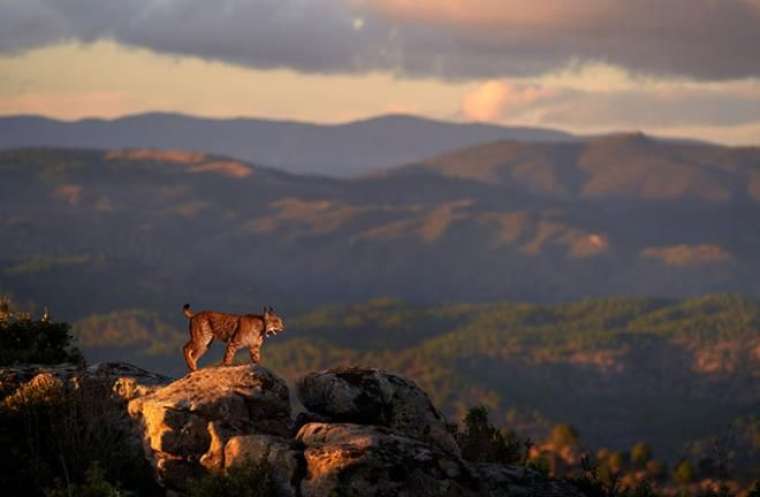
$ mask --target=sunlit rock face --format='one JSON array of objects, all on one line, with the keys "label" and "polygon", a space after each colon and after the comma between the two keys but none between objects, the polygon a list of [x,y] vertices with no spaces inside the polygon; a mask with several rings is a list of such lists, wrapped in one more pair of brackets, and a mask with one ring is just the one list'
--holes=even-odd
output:
[{"label": "sunlit rock face", "polygon": [[127,401],[150,392],[171,381],[169,377],[148,371],[130,364],[118,362],[95,363],[87,368],[72,364],[44,365],[26,364],[0,368],[0,397],[7,399],[13,395],[28,390],[42,391],[47,389],[74,388],[83,381],[92,381],[97,382],[107,391],[111,392],[115,401]]},{"label": "sunlit rock face", "polygon": [[217,471],[225,467],[224,456],[226,441],[235,436],[255,433],[282,436],[289,435],[291,419],[288,387],[284,381],[267,370],[257,365],[201,369],[152,393],[129,402],[129,415],[137,422],[143,434],[145,453],[155,469],[160,482],[171,489],[186,490],[192,479],[201,475],[206,471]]},{"label": "sunlit rock face", "polygon": [[461,458],[459,447],[447,429],[445,420],[424,392],[406,378],[377,369],[342,368],[307,374],[298,384],[299,397],[308,411],[292,420],[288,388],[284,381],[263,367],[253,364],[242,366],[207,368],[191,373],[179,380],[133,398],[128,405],[128,412],[143,443],[144,454],[154,468],[158,480],[172,495],[186,495],[197,478],[209,473],[223,473],[235,466],[250,463],[266,468],[273,484],[272,497],[326,497],[334,495],[362,497],[467,497],[519,495],[538,497],[582,497],[577,488],[565,482],[553,482],[525,468],[490,464],[472,464]]},{"label": "sunlit rock face", "polygon": [[307,474],[301,485],[303,497],[315,497],[327,495],[383,496],[387,495],[410,496],[475,496],[479,487],[476,476],[460,458],[439,448],[409,437],[386,427],[345,423],[311,423],[302,427],[296,437],[305,447],[304,454],[307,467]]},{"label": "sunlit rock face", "polygon": [[293,439],[261,434],[252,434],[232,437],[227,442],[224,449],[224,467],[227,469],[247,461],[253,462],[257,466],[264,463],[271,472],[271,476],[279,496],[286,497],[294,497],[298,495],[298,488],[300,480],[304,473],[303,452],[302,446]]}]

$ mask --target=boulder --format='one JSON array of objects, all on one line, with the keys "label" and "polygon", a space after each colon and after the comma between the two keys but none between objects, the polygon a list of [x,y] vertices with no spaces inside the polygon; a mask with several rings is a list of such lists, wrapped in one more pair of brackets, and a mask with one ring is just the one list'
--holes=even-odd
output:
[{"label": "boulder", "polygon": [[301,483],[301,496],[306,497],[318,497],[333,495],[364,497],[407,496],[411,497],[466,496],[474,497],[482,494],[476,476],[460,458],[450,452],[384,427],[344,423],[310,423],[302,427],[296,437],[304,446],[306,474]]},{"label": "boulder", "polygon": [[277,489],[278,497],[294,497],[298,495],[298,486],[304,473],[303,450],[291,439],[267,435],[246,435],[232,437],[227,441],[224,451],[224,465],[225,469],[247,462],[251,462],[257,465],[265,464],[271,475]]},{"label": "boulder", "polygon": [[459,456],[460,452],[455,440],[447,428],[446,420],[442,414],[432,403],[427,394],[411,381],[400,376],[377,369],[337,368],[308,374],[300,380],[297,386],[299,399],[308,410],[335,422],[384,426],[414,439],[432,444],[445,451]]},{"label": "boulder", "polygon": [[285,382],[264,368],[257,365],[249,365],[200,369],[172,383],[131,401],[128,406],[129,414],[142,432],[144,452],[156,471],[159,482],[170,489],[184,491],[192,478],[202,475],[206,471],[218,471],[224,468],[224,454],[227,441],[234,436],[255,433],[283,436],[289,435],[291,422],[289,392]]}]

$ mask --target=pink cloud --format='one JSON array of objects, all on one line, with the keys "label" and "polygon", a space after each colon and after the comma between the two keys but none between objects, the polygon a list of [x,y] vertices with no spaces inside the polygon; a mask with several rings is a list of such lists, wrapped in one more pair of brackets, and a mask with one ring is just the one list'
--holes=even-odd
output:
[{"label": "pink cloud", "polygon": [[533,105],[555,96],[555,91],[540,85],[530,84],[516,84],[505,81],[493,80],[486,82],[464,96],[462,101],[461,110],[463,116],[468,120],[481,121],[494,121],[509,117],[510,111],[517,113],[522,113]]}]

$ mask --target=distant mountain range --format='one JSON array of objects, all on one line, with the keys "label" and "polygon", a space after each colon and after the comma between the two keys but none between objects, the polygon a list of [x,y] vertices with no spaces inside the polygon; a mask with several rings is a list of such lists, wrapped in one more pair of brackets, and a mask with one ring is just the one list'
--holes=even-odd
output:
[{"label": "distant mountain range", "polygon": [[531,143],[504,141],[468,148],[425,161],[354,179],[301,176],[204,153],[140,149],[101,151],[50,149],[0,152],[0,210],[3,214],[0,250],[0,289],[39,303],[58,304],[75,319],[98,311],[126,308],[174,309],[178,302],[244,309],[250,302],[278,304],[304,309],[316,304],[355,302],[385,295],[423,303],[508,299],[541,302],[610,295],[681,297],[726,291],[760,296],[760,149],[663,142],[639,134],[617,135],[570,143]]},{"label": "distant mountain range", "polygon": [[359,175],[375,169],[417,161],[466,146],[492,141],[507,139],[526,141],[569,141],[576,138],[567,133],[547,129],[444,122],[405,115],[389,115],[337,125],[326,125],[258,119],[209,119],[176,114],[150,113],[110,120],[87,119],[71,122],[61,121],[35,116],[0,117],[0,148],[51,146],[105,149],[135,147],[194,150],[223,155],[292,172],[343,177]]}]

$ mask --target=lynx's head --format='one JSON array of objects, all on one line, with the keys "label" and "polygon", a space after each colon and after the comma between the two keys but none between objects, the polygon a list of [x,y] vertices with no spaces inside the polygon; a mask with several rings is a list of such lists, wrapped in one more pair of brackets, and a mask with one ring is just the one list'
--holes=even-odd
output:
[{"label": "lynx's head", "polygon": [[284,331],[285,327],[282,319],[277,315],[272,307],[264,308],[265,335],[266,337],[273,336],[283,331]]}]

